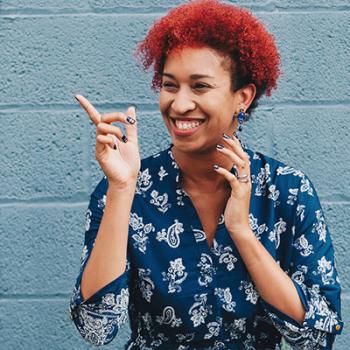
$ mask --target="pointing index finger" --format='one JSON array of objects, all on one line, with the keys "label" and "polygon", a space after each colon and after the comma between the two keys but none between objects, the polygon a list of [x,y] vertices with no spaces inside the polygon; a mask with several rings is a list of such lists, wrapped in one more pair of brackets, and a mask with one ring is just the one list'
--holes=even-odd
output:
[{"label": "pointing index finger", "polygon": [[101,115],[100,114],[90,102],[83,96],[78,94],[74,97],[78,100],[80,104],[84,109],[86,111],[90,118],[96,126],[100,121],[101,117]]}]

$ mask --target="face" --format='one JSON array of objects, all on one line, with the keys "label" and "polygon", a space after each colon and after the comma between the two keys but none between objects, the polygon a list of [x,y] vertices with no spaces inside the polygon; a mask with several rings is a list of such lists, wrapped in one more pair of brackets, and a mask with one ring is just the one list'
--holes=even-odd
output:
[{"label": "face", "polygon": [[207,47],[201,48],[186,48],[170,53],[166,60],[163,72],[159,103],[164,122],[172,139],[173,146],[184,152],[195,152],[204,153],[214,150],[217,144],[221,142],[223,133],[233,134],[237,126],[236,120],[231,117],[239,108],[242,101],[242,95],[239,91],[234,93],[231,88],[231,74],[223,64],[224,58],[219,52]]}]

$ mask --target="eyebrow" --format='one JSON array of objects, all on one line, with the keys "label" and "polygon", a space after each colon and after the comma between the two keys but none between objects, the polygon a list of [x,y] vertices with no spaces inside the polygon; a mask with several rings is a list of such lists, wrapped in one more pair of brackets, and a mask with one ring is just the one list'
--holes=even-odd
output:
[{"label": "eyebrow", "polygon": [[[209,78],[214,79],[214,77],[212,76],[201,74],[194,74],[190,75],[190,78],[194,80],[196,79]],[[162,72],[162,76],[167,76],[171,78],[175,79],[175,76],[169,73],[164,72],[163,74]]]}]

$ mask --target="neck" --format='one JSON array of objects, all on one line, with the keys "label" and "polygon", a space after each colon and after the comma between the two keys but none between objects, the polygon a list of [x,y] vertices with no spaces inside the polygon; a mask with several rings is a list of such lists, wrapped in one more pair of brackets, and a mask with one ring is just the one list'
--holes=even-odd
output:
[{"label": "neck", "polygon": [[195,193],[204,193],[211,194],[222,191],[227,191],[230,187],[226,179],[222,175],[217,173],[213,168],[214,163],[225,168],[230,171],[234,163],[224,155],[218,152],[215,147],[212,151],[205,153],[196,153],[184,152],[173,146],[172,151],[174,158],[180,169],[180,182],[182,187],[187,191],[191,191]]}]

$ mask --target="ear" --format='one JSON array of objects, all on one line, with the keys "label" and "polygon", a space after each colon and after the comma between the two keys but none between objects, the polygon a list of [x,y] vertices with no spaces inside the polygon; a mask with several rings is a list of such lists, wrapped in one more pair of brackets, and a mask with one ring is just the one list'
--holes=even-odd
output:
[{"label": "ear", "polygon": [[242,106],[240,105],[244,106],[244,109],[247,110],[253,101],[256,94],[256,88],[255,84],[251,83],[243,87],[237,91],[238,95],[239,105]]}]

